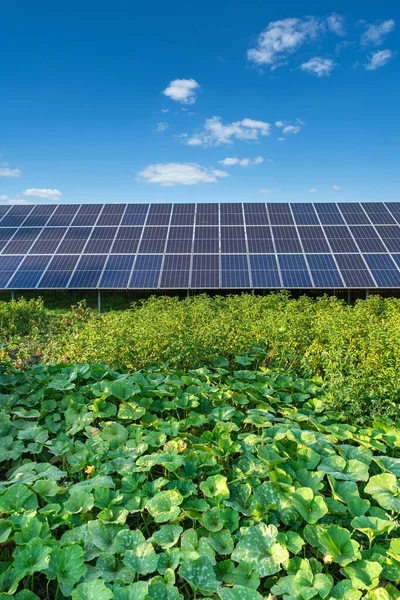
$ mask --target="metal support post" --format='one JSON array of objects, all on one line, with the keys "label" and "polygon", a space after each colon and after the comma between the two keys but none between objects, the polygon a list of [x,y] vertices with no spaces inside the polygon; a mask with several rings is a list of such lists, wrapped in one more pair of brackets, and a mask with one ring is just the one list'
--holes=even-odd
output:
[{"label": "metal support post", "polygon": [[98,311],[100,314],[101,310],[101,292],[102,291],[98,290]]},{"label": "metal support post", "polygon": [[351,292],[352,291],[348,290],[347,299],[347,303],[349,306],[351,299]]}]

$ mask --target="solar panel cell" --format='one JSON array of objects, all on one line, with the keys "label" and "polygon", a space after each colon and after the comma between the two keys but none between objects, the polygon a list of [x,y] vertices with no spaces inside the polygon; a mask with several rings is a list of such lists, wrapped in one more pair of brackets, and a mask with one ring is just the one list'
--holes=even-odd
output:
[{"label": "solar panel cell", "polygon": [[400,252],[400,226],[376,226],[376,230],[383,241],[387,249],[391,252]]},{"label": "solar panel cell", "polygon": [[369,267],[378,287],[389,288],[393,287],[396,288],[400,287],[400,273],[389,254],[364,254],[364,259]]},{"label": "solar panel cell", "polygon": [[193,239],[193,227],[172,227],[171,225],[169,232],[166,250],[167,253],[179,253],[183,254],[187,253],[191,253],[192,249]]},{"label": "solar panel cell", "polygon": [[362,207],[369,217],[372,223],[378,225],[392,224],[396,224],[396,220],[394,218],[387,209],[383,203],[372,203],[362,203]]},{"label": "solar panel cell", "polygon": [[229,226],[230,225],[243,225],[243,211],[242,204],[230,203],[221,203],[220,206],[220,221],[221,225]]},{"label": "solar panel cell", "polygon": [[325,237],[322,227],[318,226],[298,226],[298,232],[303,246],[304,252],[309,253],[326,253],[331,251]]},{"label": "solar panel cell", "polygon": [[332,203],[315,203],[314,206],[316,212],[322,225],[339,225],[346,224],[336,204]]},{"label": "solar panel cell", "polygon": [[245,232],[244,227],[236,226],[237,227],[221,226],[221,253],[241,253],[246,252],[246,243]]},{"label": "solar panel cell", "polygon": [[250,288],[250,280],[248,266],[247,255],[233,255],[221,254],[221,272],[222,288],[232,289],[235,288]]},{"label": "solar panel cell", "polygon": [[8,282],[14,274],[16,270],[22,261],[24,257],[22,256],[0,256],[0,288],[3,289],[6,287]]},{"label": "solar panel cell", "polygon": [[281,285],[277,263],[275,255],[265,255],[258,254],[254,255],[250,255],[250,264],[253,286],[255,288],[263,288],[276,289],[281,287]]},{"label": "solar panel cell", "polygon": [[129,288],[148,289],[154,289],[158,287],[158,284],[162,261],[162,255],[138,255],[136,259],[132,274],[131,280],[129,284]]},{"label": "solar panel cell", "polygon": [[93,228],[87,227],[70,227],[67,231],[63,239],[58,247],[56,251],[57,254],[80,254],[85,246],[87,240],[91,234]]},{"label": "solar panel cell", "polygon": [[324,230],[332,250],[335,253],[345,253],[358,252],[358,249],[353,239],[349,230],[346,226],[324,226]]},{"label": "solar panel cell", "polygon": [[159,225],[157,226],[169,225],[171,216],[172,206],[171,204],[151,204],[149,210],[146,224],[151,226],[152,225]]},{"label": "solar panel cell", "polygon": [[161,279],[160,287],[164,289],[177,288],[187,288],[189,284],[189,277],[191,256],[188,254],[181,254],[177,255],[166,255],[165,257]]},{"label": "solar panel cell", "polygon": [[248,204],[246,203],[243,205],[244,209],[245,219],[246,225],[268,225],[269,221],[265,203],[254,203]]},{"label": "solar panel cell", "polygon": [[363,210],[359,203],[339,203],[338,207],[348,225],[369,225],[370,221],[368,217]]},{"label": "solar panel cell", "polygon": [[349,228],[361,252],[386,252],[386,249],[376,232],[372,226],[350,226]]},{"label": "solar panel cell", "polygon": [[139,252],[142,254],[158,254],[163,253],[165,248],[167,236],[168,228],[164,227],[146,226],[144,229],[141,242],[139,248]]},{"label": "solar panel cell", "polygon": [[205,203],[203,204],[197,204],[196,217],[196,225],[219,225],[219,211],[218,204]]},{"label": "solar panel cell", "polygon": [[292,215],[289,204],[285,203],[267,203],[267,207],[269,216],[270,223],[273,225],[294,225],[294,221]]},{"label": "solar panel cell", "polygon": [[196,289],[214,289],[220,287],[219,264],[219,254],[199,254],[197,255],[193,255],[192,274],[191,279],[191,288]]},{"label": "solar panel cell", "polygon": [[303,255],[289,254],[280,254],[278,257],[284,287],[291,288],[305,288],[312,287],[312,283],[308,272],[306,263]]},{"label": "solar panel cell", "polygon": [[35,288],[48,264],[52,256],[27,256],[22,262],[7,286],[8,289],[30,289]]},{"label": "solar panel cell", "polygon": [[331,254],[307,254],[307,260],[314,283],[315,287],[322,288],[343,288],[344,286],[335,262]]},{"label": "solar panel cell", "polygon": [[291,203],[290,205],[295,221],[297,225],[319,225],[319,220],[315,211],[312,203]]},{"label": "solar panel cell", "polygon": [[279,253],[302,253],[302,249],[295,226],[273,226],[272,231],[275,244],[276,252]]},{"label": "solar panel cell", "polygon": [[200,254],[208,253],[213,254],[219,252],[219,231],[218,227],[210,226],[196,226],[195,230],[194,247],[194,253],[202,253]]},{"label": "solar panel cell", "polygon": [[375,284],[361,255],[357,254],[336,254],[335,258],[346,286],[350,288],[371,288],[375,287]]},{"label": "solar panel cell", "polygon": [[246,226],[248,245],[248,249],[250,253],[274,253],[274,243],[273,245],[271,230],[269,226]]}]

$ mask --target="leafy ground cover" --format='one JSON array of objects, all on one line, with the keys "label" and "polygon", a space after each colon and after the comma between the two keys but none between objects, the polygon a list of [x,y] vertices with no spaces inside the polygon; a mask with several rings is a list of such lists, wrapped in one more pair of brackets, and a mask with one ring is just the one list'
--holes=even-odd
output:
[{"label": "leafy ground cover", "polygon": [[0,359],[13,361],[16,366],[22,367],[39,362],[100,362],[124,371],[131,371],[156,365],[168,364],[172,367],[187,369],[211,365],[215,357],[222,354],[233,364],[235,355],[249,352],[255,344],[263,347],[260,363],[283,373],[305,378],[322,377],[327,394],[326,398],[335,409],[346,411],[349,419],[367,423],[371,416],[384,416],[400,419],[400,300],[373,296],[350,307],[333,297],[291,299],[287,293],[262,296],[247,294],[214,298],[199,296],[182,300],[175,298],[155,298],[133,305],[132,309],[99,314],[80,305],[68,312],[47,310],[41,301],[0,302]]},{"label": "leafy ground cover", "polygon": [[217,600],[321,600],[399,600],[400,562],[399,514],[400,510],[400,430],[392,421],[376,422],[367,427],[352,425],[346,416],[330,412],[321,383],[275,373],[264,368],[254,370],[252,357],[241,356],[230,362],[219,358],[213,367],[183,370],[155,369],[123,375],[99,364],[63,366],[36,365],[21,373],[7,365],[0,368],[0,457],[2,469],[0,488],[0,597],[26,600],[71,598],[75,600],[185,600],[207,597]]}]

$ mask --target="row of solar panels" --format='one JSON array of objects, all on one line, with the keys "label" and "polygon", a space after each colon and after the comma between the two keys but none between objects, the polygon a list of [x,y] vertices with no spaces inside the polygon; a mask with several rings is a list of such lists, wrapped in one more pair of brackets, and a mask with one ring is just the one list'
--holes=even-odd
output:
[{"label": "row of solar panels", "polygon": [[400,254],[366,254],[208,254],[98,255],[84,255],[0,256],[0,288],[13,290],[32,289],[197,289],[239,288],[243,289],[314,288],[330,289],[339,288],[400,288]]},{"label": "row of solar panels", "polygon": [[291,226],[247,225],[232,226],[140,226],[50,227],[38,227],[0,228],[0,252],[7,255],[12,254],[129,254],[194,253],[198,254],[231,253],[348,253],[365,252],[369,253],[400,252],[400,225],[364,225],[360,226],[334,225]]},{"label": "row of solar panels", "polygon": [[17,227],[23,225],[28,227],[45,226],[86,226],[149,225],[220,225],[241,225],[245,222],[250,225],[316,225],[320,224],[333,225],[387,225],[400,223],[400,203],[370,203],[225,203],[179,204],[110,204],[30,205],[0,206],[0,227]]}]

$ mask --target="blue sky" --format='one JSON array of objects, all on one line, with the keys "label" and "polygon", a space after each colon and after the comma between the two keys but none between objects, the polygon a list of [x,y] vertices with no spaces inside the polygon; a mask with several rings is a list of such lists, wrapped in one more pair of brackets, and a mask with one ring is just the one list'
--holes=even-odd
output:
[{"label": "blue sky", "polygon": [[327,2],[283,0],[275,3],[259,0],[220,2],[154,1],[150,2],[71,0],[67,3],[22,0],[3,4],[0,27],[1,64],[0,157],[0,202],[63,202],[264,201],[399,201],[400,9],[399,2]]}]

